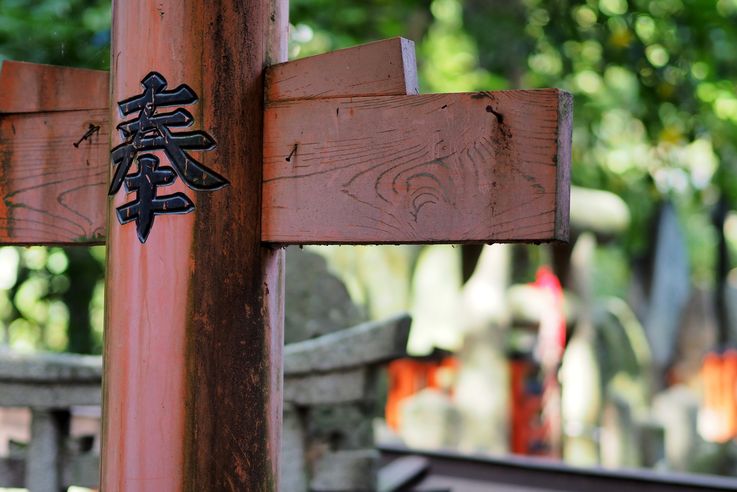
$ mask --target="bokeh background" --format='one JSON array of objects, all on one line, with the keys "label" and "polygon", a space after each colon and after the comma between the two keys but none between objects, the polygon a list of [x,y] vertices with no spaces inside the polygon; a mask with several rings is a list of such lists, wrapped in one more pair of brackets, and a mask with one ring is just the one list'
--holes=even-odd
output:
[{"label": "bokeh background", "polygon": [[[402,34],[416,42],[421,91],[440,92],[558,87],[575,95],[572,174],[572,237],[569,245],[531,245],[313,248],[344,281],[352,298],[370,318],[379,319],[407,309],[414,317],[408,350],[414,357],[392,363],[387,372],[385,414],[379,416],[379,439],[402,441],[412,446],[549,456],[579,465],[652,468],[737,475],[737,263],[737,0],[291,0],[290,59]],[[0,350],[101,353],[105,248],[4,248],[0,248]],[[0,0],[0,58],[102,69],[109,68],[110,0]]]}]

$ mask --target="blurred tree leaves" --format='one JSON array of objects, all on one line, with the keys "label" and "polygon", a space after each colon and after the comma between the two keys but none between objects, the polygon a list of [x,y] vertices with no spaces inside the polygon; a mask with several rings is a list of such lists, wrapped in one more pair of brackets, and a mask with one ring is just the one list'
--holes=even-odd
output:
[{"label": "blurred tree leaves", "polygon": [[[629,259],[643,252],[650,238],[650,222],[658,202],[666,198],[675,202],[687,235],[695,279],[710,281],[716,240],[710,226],[710,209],[724,195],[733,209],[737,201],[737,71],[737,0],[340,0],[291,0],[290,57],[300,57],[400,34],[417,42],[421,84],[424,91],[461,91],[554,86],[571,91],[575,97],[573,180],[577,185],[608,190],[620,195],[630,207],[633,223],[629,233],[616,244]],[[30,345],[55,349],[97,350],[100,330],[60,337],[49,325],[49,319],[72,319],[72,325],[89,324],[90,315],[99,325],[101,298],[100,261],[90,254],[65,252],[68,268],[61,273],[52,266],[34,269],[33,250],[20,250],[16,258],[4,248],[0,252],[1,270],[17,270],[11,286],[11,273],[0,273],[0,315],[5,325],[6,342],[22,332]],[[0,0],[0,57],[93,68],[109,67],[110,0]],[[96,293],[92,311],[82,309],[84,302],[72,298],[75,291],[83,297]],[[68,311],[87,313],[81,317],[62,313],[60,306],[76,306]],[[60,253],[47,251],[47,259]]]},{"label": "blurred tree leaves", "polygon": [[297,37],[297,43],[293,43],[290,58],[310,55],[379,39],[401,35],[408,38],[418,40],[422,38],[431,20],[429,12],[431,0],[348,0],[337,2],[333,0],[290,0],[290,21],[298,33],[301,28],[308,28],[313,34],[306,39]]},{"label": "blurred tree leaves", "polygon": [[18,60],[90,68],[105,69],[109,68],[110,40],[110,1],[92,0],[1,0],[0,5],[0,58],[12,58]]}]

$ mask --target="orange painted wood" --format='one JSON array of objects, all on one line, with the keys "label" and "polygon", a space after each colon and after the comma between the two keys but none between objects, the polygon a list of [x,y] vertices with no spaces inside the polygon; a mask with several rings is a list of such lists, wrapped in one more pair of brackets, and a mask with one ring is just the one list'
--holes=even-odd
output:
[{"label": "orange painted wood", "polygon": [[271,102],[288,99],[417,94],[418,88],[414,42],[406,39],[397,37],[296,60],[272,66],[267,70],[266,81],[266,99]]},{"label": "orange painted wood", "polygon": [[3,199],[0,205],[0,244],[102,244],[105,239],[105,193],[108,168],[109,119],[108,72],[11,61],[4,61],[0,70],[0,193]]},{"label": "orange painted wood", "polygon": [[[0,193],[10,199],[7,206],[0,205],[0,242],[18,244],[101,244],[106,237],[105,206],[107,186],[100,173],[106,172],[108,158],[106,144],[110,125],[107,111],[78,111],[73,114],[54,114],[77,109],[108,108],[109,72],[9,61],[5,61],[0,72],[0,112],[13,113],[45,112],[44,116],[30,115],[0,115],[1,149],[8,165],[0,184]],[[417,94],[416,66],[413,42],[402,38],[394,38],[272,66],[267,72],[267,94],[273,98],[391,94]],[[89,129],[90,119],[103,130],[77,148],[68,144],[78,141]],[[39,173],[30,176],[23,171],[26,162],[33,162]],[[12,129],[23,125],[24,131],[13,134]],[[69,178],[59,180],[65,169]],[[61,218],[58,224],[53,218]]]},{"label": "orange painted wood", "polygon": [[80,110],[93,109],[107,109],[109,105],[109,73],[105,71],[63,67],[5,60],[0,70],[0,113],[18,113]]},{"label": "orange painted wood", "polygon": [[281,244],[326,243],[453,243],[567,240],[568,234],[569,168],[572,108],[570,94],[555,89],[543,90],[284,101],[268,105],[265,116],[262,240]]},{"label": "orange painted wood", "polygon": [[[109,117],[107,109],[6,114],[0,114],[0,236],[0,244],[103,244],[105,236],[107,175],[109,171]],[[89,132],[88,139],[79,140]],[[90,127],[98,129],[90,133]]]},{"label": "orange painted wood", "polygon": [[[145,245],[137,240],[134,223],[120,225],[113,212],[127,200],[122,190],[111,199],[109,220],[103,406],[102,490],[112,491],[276,490],[281,410],[281,365],[283,309],[283,251],[263,247],[260,238],[264,67],[285,60],[288,10],[286,1],[134,0],[113,2],[112,56],[113,102],[141,93],[140,81],[153,69],[164,75],[171,88],[187,83],[199,97],[199,103],[185,106],[195,119],[189,130],[206,130],[217,141],[214,151],[192,151],[193,157],[229,180],[229,186],[213,192],[192,192],[179,180],[165,192],[183,191],[195,202],[196,210],[188,215],[158,216]],[[111,110],[113,126],[122,121],[116,106]],[[168,157],[156,151],[163,165]]]}]

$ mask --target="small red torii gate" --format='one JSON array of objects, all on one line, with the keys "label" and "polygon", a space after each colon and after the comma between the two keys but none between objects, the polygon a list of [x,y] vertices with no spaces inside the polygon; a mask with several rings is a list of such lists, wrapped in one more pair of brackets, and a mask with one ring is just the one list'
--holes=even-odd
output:
[{"label": "small red torii gate", "polygon": [[397,38],[286,63],[288,1],[131,0],[113,2],[111,73],[5,61],[0,74],[0,242],[7,244],[108,244],[103,406],[102,488],[107,491],[228,490],[277,490],[281,410],[284,244],[328,244],[541,242],[568,239],[572,98],[557,89],[418,95],[413,42]]}]

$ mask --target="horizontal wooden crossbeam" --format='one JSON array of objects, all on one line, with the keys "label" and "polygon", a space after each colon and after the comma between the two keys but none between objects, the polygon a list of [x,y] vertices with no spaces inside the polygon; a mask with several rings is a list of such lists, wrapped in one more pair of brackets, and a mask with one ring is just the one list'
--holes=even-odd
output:
[{"label": "horizontal wooden crossbeam", "polygon": [[109,168],[109,119],[108,72],[4,61],[0,73],[0,179],[0,244],[100,244],[105,242],[106,190]]},{"label": "horizontal wooden crossbeam", "polygon": [[264,175],[262,218],[262,237],[264,241],[287,244],[304,243],[374,244],[379,243],[446,243],[567,240],[568,225],[571,95],[554,89],[549,90],[285,101],[268,105],[265,116]]},{"label": "horizontal wooden crossbeam", "polygon": [[[107,179],[111,168],[109,156],[110,129],[109,72],[5,61],[0,72],[0,154],[3,160],[0,170],[0,244],[103,244],[106,238]],[[268,96],[274,100],[331,96],[386,95],[418,93],[413,43],[406,39],[394,38],[273,66],[267,72]]]},{"label": "horizontal wooden crossbeam", "polygon": [[[450,243],[567,240],[568,233],[569,168],[572,108],[570,94],[557,90],[485,92],[458,94],[418,95],[413,42],[396,38],[276,65],[267,70],[263,177],[262,240],[282,244]],[[20,244],[98,244],[105,241],[110,129],[107,72],[5,62],[0,73],[0,188],[0,242]]]}]

